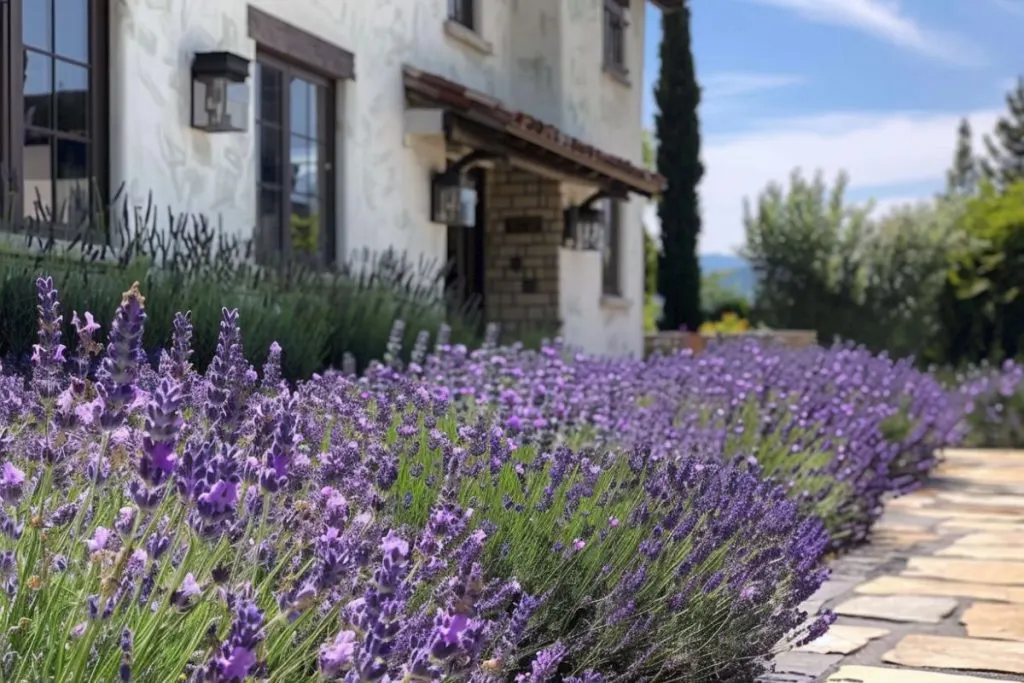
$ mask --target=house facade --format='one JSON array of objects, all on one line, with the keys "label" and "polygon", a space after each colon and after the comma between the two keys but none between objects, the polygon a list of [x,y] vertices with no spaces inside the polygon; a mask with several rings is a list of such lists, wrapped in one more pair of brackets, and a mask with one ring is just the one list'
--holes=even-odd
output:
[{"label": "house facade", "polygon": [[[256,241],[257,254],[289,254],[331,264],[356,250],[398,249],[413,259],[453,263],[455,295],[481,303],[486,319],[500,323],[510,336],[557,329],[568,342],[596,354],[639,355],[643,347],[643,207],[664,181],[641,166],[641,108],[645,2],[639,0],[150,0],[1,0],[0,39],[4,68],[0,78],[0,159],[15,181],[13,205],[20,212],[47,210],[59,219],[123,184],[128,198],[143,204],[149,196],[166,211],[201,213]],[[662,0],[653,4],[669,12],[680,0]]]}]

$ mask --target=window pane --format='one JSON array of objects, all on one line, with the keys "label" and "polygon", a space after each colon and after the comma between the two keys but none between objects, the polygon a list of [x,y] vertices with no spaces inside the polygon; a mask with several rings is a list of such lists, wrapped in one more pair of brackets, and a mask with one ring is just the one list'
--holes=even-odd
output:
[{"label": "window pane", "polygon": [[91,189],[89,166],[89,145],[83,142],[68,140],[56,140],[56,212],[58,221],[69,225],[76,230],[85,226],[88,218]]},{"label": "window pane", "polygon": [[318,174],[319,170],[317,145],[313,141],[293,135],[290,142],[290,160],[292,172],[292,193],[307,195],[318,195],[319,181]]},{"label": "window pane", "polygon": [[84,136],[89,136],[88,121],[89,97],[89,70],[57,59],[56,82],[56,90],[57,114],[56,129],[62,131]]},{"label": "window pane", "polygon": [[260,87],[259,96],[259,115],[261,120],[272,123],[280,124],[282,120],[282,73],[277,69],[260,63],[259,68],[259,83]]},{"label": "window pane", "polygon": [[52,51],[52,6],[53,0],[31,0],[23,3],[23,40],[26,46],[31,46],[46,51]]},{"label": "window pane", "polygon": [[290,85],[290,124],[291,132],[308,137],[312,135],[310,131],[310,117],[309,113],[312,87],[307,81],[299,78],[292,78]]},{"label": "window pane", "polygon": [[281,193],[279,189],[260,187],[258,205],[258,220],[256,242],[261,258],[265,261],[268,256],[279,253],[281,249]]},{"label": "window pane", "polygon": [[23,172],[24,176],[23,189],[23,217],[41,220],[51,220],[53,215],[52,206],[53,181],[52,164],[52,140],[50,136],[27,133],[23,150]]},{"label": "window pane", "polygon": [[[59,54],[84,63],[89,63],[88,47],[89,43],[89,12],[88,8],[89,0],[55,0],[55,52]],[[31,0],[31,2],[38,2],[41,0]]]},{"label": "window pane", "polygon": [[26,125],[45,128],[52,128],[51,102],[52,84],[52,59],[31,51],[26,51],[25,82],[24,92],[25,118]]},{"label": "window pane", "polygon": [[280,185],[283,180],[282,168],[283,162],[280,131],[271,127],[262,126],[260,130],[260,140],[259,144],[260,158],[260,169],[259,181],[263,183]]},{"label": "window pane", "polygon": [[309,133],[310,137],[317,138],[320,143],[325,142],[325,131],[321,130],[321,118],[324,118],[324,114],[326,105],[326,90],[323,86],[317,85],[311,85],[311,101],[309,109],[310,120],[309,123]]}]

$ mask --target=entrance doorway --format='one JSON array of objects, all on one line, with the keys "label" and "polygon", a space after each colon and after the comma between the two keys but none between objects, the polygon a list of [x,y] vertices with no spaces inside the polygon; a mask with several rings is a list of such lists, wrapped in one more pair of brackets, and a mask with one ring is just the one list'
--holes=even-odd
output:
[{"label": "entrance doorway", "polygon": [[485,189],[485,170],[480,168],[468,170],[465,175],[467,184],[476,190],[477,199],[474,226],[470,228],[447,226],[447,248],[448,268],[446,278],[446,285],[449,301],[449,308],[452,313],[469,313],[475,316],[482,316],[485,301],[484,280]]}]

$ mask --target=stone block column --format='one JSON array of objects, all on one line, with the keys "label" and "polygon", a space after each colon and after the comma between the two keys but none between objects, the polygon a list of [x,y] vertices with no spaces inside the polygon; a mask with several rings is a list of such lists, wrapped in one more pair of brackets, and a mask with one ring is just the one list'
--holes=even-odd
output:
[{"label": "stone block column", "polygon": [[487,319],[502,326],[504,340],[510,341],[518,337],[543,333],[558,334],[561,323],[559,316],[558,250],[562,233],[562,205],[560,183],[516,168],[500,167],[487,173],[485,196],[485,282]]}]

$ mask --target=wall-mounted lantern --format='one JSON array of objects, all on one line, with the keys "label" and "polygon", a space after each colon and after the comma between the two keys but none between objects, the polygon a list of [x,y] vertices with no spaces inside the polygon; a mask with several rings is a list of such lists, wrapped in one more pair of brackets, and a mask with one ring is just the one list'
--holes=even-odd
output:
[{"label": "wall-mounted lantern", "polygon": [[564,211],[563,242],[565,247],[580,250],[602,250],[604,242],[604,214],[601,210],[584,204],[570,207]]},{"label": "wall-mounted lantern", "polygon": [[440,223],[451,226],[472,228],[475,224],[477,196],[476,189],[464,185],[461,173],[449,170],[441,173],[432,174],[431,201],[431,220],[436,223]]},{"label": "wall-mounted lantern", "polygon": [[431,178],[431,221],[455,227],[473,228],[476,223],[477,190],[465,184],[463,180],[463,172],[470,166],[479,162],[498,159],[502,156],[479,150],[471,152],[457,161],[449,164],[445,171],[432,173]]},{"label": "wall-mounted lantern", "polygon": [[207,132],[244,132],[247,128],[250,95],[247,81],[249,74],[249,59],[228,52],[195,53],[192,65],[192,127]]},{"label": "wall-mounted lantern", "polygon": [[623,200],[628,196],[624,192],[608,190],[600,190],[578,205],[570,207],[564,211],[563,234],[563,246],[572,249],[594,251],[603,251],[605,247],[605,234],[607,217],[604,211],[594,205],[602,199]]}]

